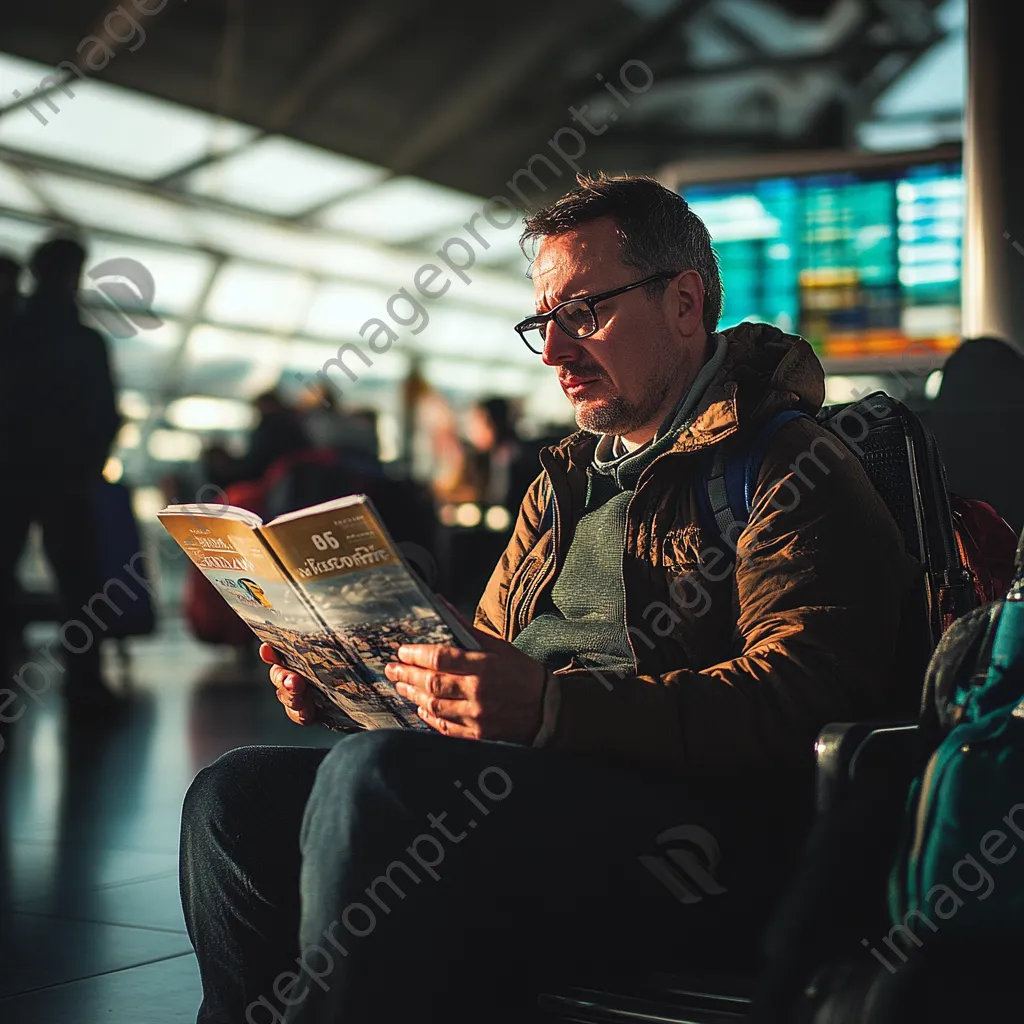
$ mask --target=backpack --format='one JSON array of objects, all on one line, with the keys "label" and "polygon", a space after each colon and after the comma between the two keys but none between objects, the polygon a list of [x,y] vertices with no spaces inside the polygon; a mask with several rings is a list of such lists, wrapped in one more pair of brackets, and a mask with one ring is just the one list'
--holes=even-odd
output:
[{"label": "backpack", "polygon": [[[948,493],[941,456],[931,433],[904,404],[880,391],[852,403],[823,407],[814,419],[856,455],[900,529],[907,551],[923,566],[914,618],[905,624],[907,649],[913,663],[924,667],[944,632],[963,615],[1006,591],[1012,577],[1016,534],[987,503]],[[704,526],[726,543],[749,523],[757,479],[768,447],[779,430],[794,419],[812,417],[797,410],[785,410],[766,421],[752,439],[710,448],[698,480],[696,499]]]},{"label": "backpack", "polygon": [[927,712],[921,723],[923,743],[940,740],[925,768],[911,788],[907,805],[904,840],[890,874],[890,910],[892,923],[905,948],[927,945],[930,935],[941,931],[945,939],[1002,936],[1024,939],[1024,856],[1014,857],[1024,838],[1024,533],[1017,548],[1015,576],[1005,598],[975,610],[948,631],[932,658],[925,687]]}]

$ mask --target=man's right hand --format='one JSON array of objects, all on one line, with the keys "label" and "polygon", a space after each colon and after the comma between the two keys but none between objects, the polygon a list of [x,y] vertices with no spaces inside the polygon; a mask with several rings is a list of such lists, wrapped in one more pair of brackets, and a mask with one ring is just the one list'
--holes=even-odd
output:
[{"label": "man's right hand", "polygon": [[272,666],[270,670],[270,679],[275,687],[278,700],[282,703],[289,718],[298,725],[312,724],[316,719],[316,709],[309,692],[310,684],[306,678],[284,667],[280,654],[269,644],[263,643],[260,648],[259,654],[262,661]]}]

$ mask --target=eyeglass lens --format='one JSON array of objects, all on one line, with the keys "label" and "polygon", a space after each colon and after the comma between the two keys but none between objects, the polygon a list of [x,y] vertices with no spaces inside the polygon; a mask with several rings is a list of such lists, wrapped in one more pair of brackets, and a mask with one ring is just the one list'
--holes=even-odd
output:
[{"label": "eyeglass lens", "polygon": [[[582,339],[596,332],[598,326],[594,316],[586,302],[571,303],[559,309],[555,316],[559,326],[563,330],[571,337]],[[536,352],[542,352],[545,344],[548,327],[548,322],[543,322],[524,331],[524,337],[530,347]]]}]

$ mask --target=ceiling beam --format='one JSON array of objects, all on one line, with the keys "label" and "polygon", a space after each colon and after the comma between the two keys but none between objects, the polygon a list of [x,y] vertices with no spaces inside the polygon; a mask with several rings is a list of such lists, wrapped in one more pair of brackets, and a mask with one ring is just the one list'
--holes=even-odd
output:
[{"label": "ceiling beam", "polygon": [[[38,100],[44,100],[59,91],[68,94],[71,83],[99,77],[103,71],[84,70],[82,66],[82,58],[76,60],[67,60],[55,65],[52,80],[46,85],[41,85],[28,94],[20,96],[12,102],[0,107],[0,117],[30,105]],[[106,24],[107,19],[123,5],[118,1],[106,4],[92,31],[81,38],[95,37],[116,56],[121,46],[132,40],[115,38]],[[167,8],[166,7],[148,16],[152,18],[159,17]],[[72,69],[57,71],[62,65],[71,65]],[[104,68],[111,62],[111,56]]]},{"label": "ceiling beam", "polygon": [[[314,98],[319,94],[322,101],[329,85],[357,63],[370,57],[398,29],[394,15],[385,15],[379,8],[364,9],[355,17],[344,16],[321,45],[302,61],[304,71],[270,107],[264,124],[250,140],[234,148],[206,154],[164,175],[155,183],[166,185],[245,150],[270,135],[288,133],[300,117],[315,108]],[[404,10],[411,16],[422,4],[422,0],[413,0],[412,6]]]},{"label": "ceiling beam", "polygon": [[579,0],[575,2],[555,5],[543,22],[528,21],[515,36],[497,39],[496,45],[480,55],[467,74],[461,76],[433,101],[433,113],[419,122],[411,133],[392,151],[384,163],[397,174],[416,174],[431,160],[470,135],[475,127],[484,122],[505,102],[510,94],[534,77],[540,64],[562,43],[568,31],[579,26],[585,7]]},{"label": "ceiling beam", "polygon": [[698,67],[688,64],[656,69],[658,83],[663,86],[669,81],[674,85],[734,78],[759,72],[771,72],[781,74],[796,70],[834,65],[865,58],[877,61],[891,54],[914,56],[945,38],[942,33],[932,34],[924,43],[881,44],[862,40],[845,44],[828,52],[785,56],[758,57],[731,63],[706,67]]}]

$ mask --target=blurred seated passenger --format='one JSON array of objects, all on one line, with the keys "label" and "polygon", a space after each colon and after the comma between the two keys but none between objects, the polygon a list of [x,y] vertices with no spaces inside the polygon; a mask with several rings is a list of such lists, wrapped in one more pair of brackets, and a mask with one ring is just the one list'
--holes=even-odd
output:
[{"label": "blurred seated passenger", "polygon": [[235,479],[234,475],[236,466],[238,460],[231,453],[225,444],[221,442],[213,442],[204,446],[200,456],[199,464],[200,476],[200,490],[206,485],[221,490]]},{"label": "blurred seated passenger", "polygon": [[[813,741],[826,723],[904,713],[916,706],[920,678],[893,678],[901,610],[918,573],[896,525],[859,463],[812,419],[824,398],[824,371],[807,342],[768,325],[745,323],[720,333],[721,282],[708,231],[680,196],[648,178],[581,178],[578,187],[527,221],[526,239],[538,244],[532,272],[537,310],[517,326],[524,342],[557,376],[582,429],[542,454],[544,464],[476,611],[476,650],[430,644],[400,646],[385,671],[398,696],[413,702],[429,731],[389,730],[343,736],[328,749],[249,747],[226,754],[197,777],[184,801],[182,845],[182,899],[204,986],[202,1022],[292,1018],[316,1024],[380,1021],[475,1022],[495,1020],[494,1002],[529,1017],[530,988],[549,979],[693,964],[716,948],[725,968],[749,952],[802,843],[813,809]],[[758,516],[738,535],[739,558],[697,509],[705,460],[720,445],[752,445],[778,412],[801,411],[769,439],[752,501]],[[296,724],[316,719],[306,682],[263,646],[279,701]]]},{"label": "blurred seated passenger", "polygon": [[298,411],[304,429],[314,447],[330,448],[347,455],[362,457],[377,461],[379,454],[375,414],[372,410],[346,411],[341,408],[336,390],[330,385],[320,380],[306,385],[299,397]]},{"label": "blurred seated passenger", "polygon": [[993,337],[982,337],[965,341],[945,362],[940,390],[924,418],[935,434],[945,464],[949,488],[962,495],[987,501],[1018,533],[1024,526],[1024,475],[1019,472],[1015,461],[1024,447],[1024,356],[1009,344]]},{"label": "blurred seated passenger", "polygon": [[[35,287],[16,317],[8,351],[11,393],[2,419],[4,437],[0,438],[0,470],[9,499],[0,503],[0,594],[10,594],[15,568],[33,520],[41,525],[44,549],[57,579],[63,622],[80,622],[90,601],[105,581],[97,579],[99,560],[92,522],[94,494],[120,425],[106,342],[100,334],[81,323],[77,299],[86,252],[76,240],[60,237],[43,243],[29,260]],[[85,710],[106,708],[114,699],[102,680],[100,654],[103,626],[98,622],[87,638],[70,633],[65,646],[64,692],[70,706]],[[0,621],[10,621],[9,608],[0,608]],[[0,666],[7,660],[6,651],[0,649]]]},{"label": "blurred seated passenger", "polygon": [[258,415],[257,423],[251,434],[245,454],[233,461],[229,469],[227,482],[259,480],[269,467],[281,457],[311,448],[311,442],[297,412],[287,405],[279,392],[275,389],[261,394],[252,402]]},{"label": "blurred seated passenger", "polygon": [[540,468],[538,461],[523,445],[517,434],[510,406],[505,398],[495,397],[479,402],[470,409],[467,426],[467,439],[472,447],[471,460],[480,483],[480,502],[487,505],[500,505],[512,510],[517,509]]}]

